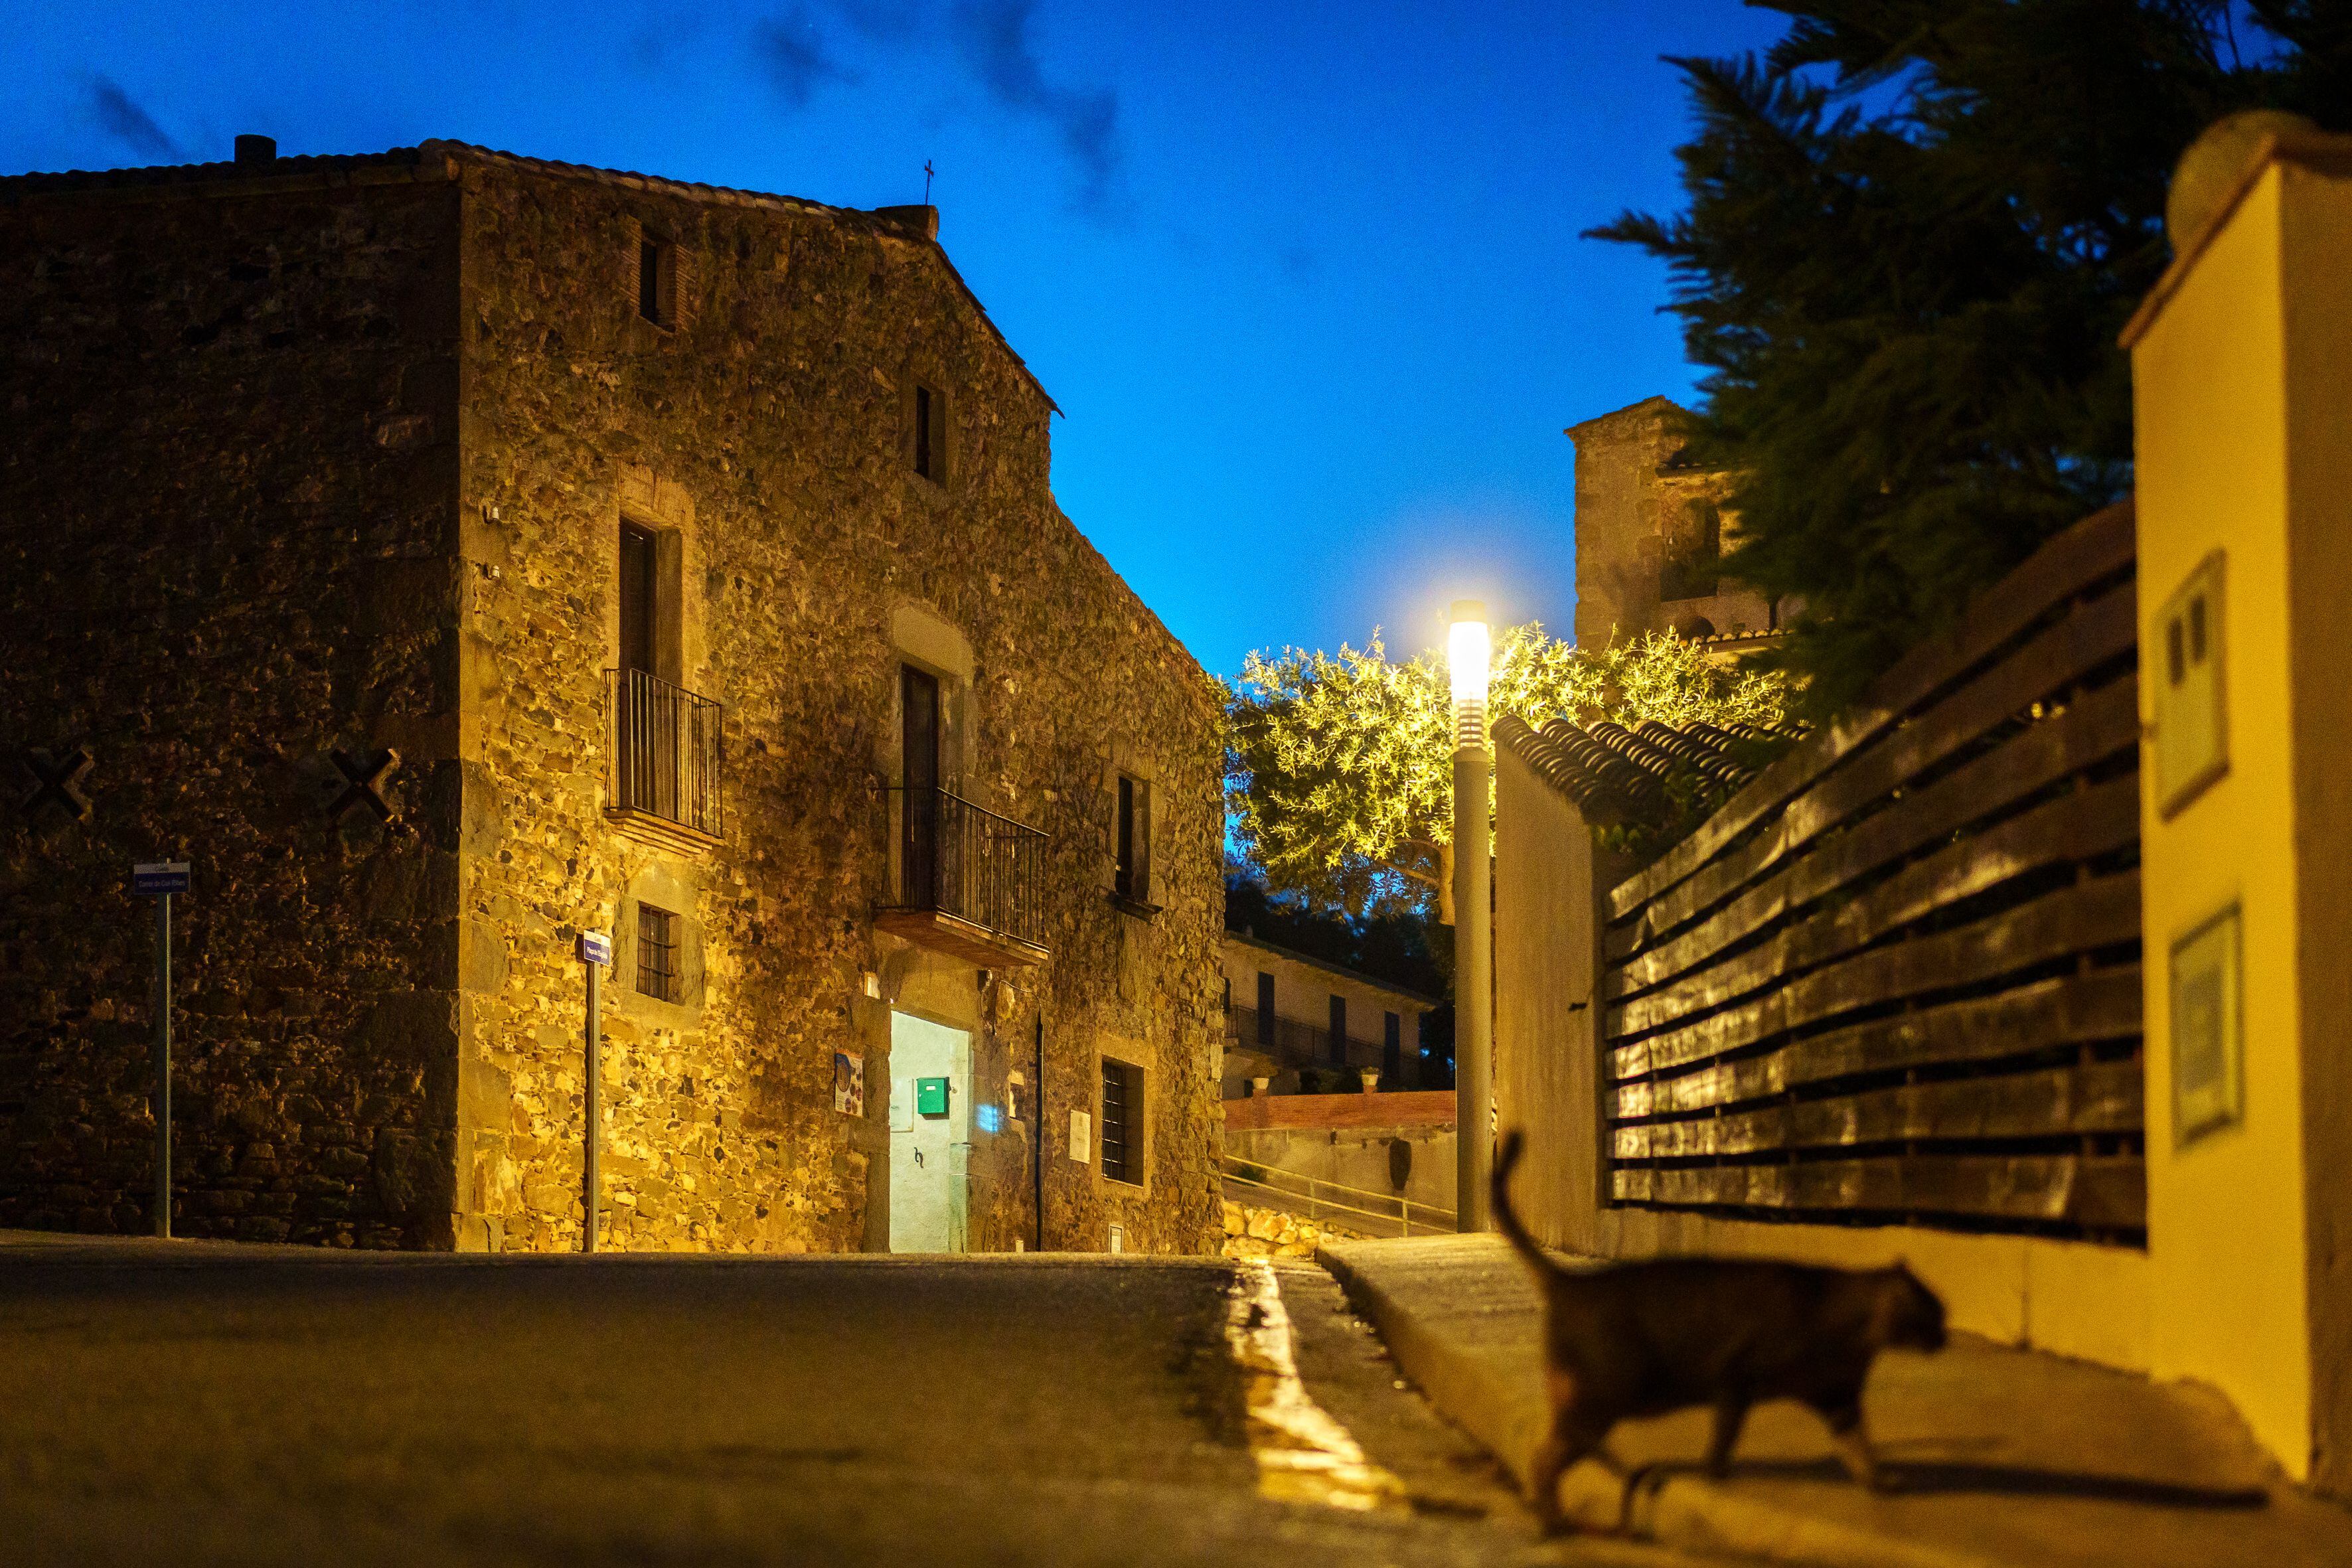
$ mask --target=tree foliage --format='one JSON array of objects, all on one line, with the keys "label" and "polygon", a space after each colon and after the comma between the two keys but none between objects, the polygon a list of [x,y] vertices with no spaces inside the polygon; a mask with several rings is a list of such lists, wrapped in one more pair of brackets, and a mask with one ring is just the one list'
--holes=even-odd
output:
[{"label": "tree foliage", "polygon": [[2116,334],[2169,259],[2161,221],[2168,174],[2189,141],[2220,114],[2256,105],[2297,109],[2331,126],[2352,115],[2352,26],[2340,0],[1771,0],[1791,26],[1764,58],[1680,58],[1699,125],[1679,153],[1688,210],[1671,218],[1629,213],[1592,234],[1642,247],[1668,262],[1689,358],[1707,369],[1690,457],[1732,471],[1741,538],[1725,570],[1768,593],[1805,601],[1788,654],[1816,710],[1836,708],[1914,639],[1938,626],[2052,533],[2129,489],[2131,456],[2130,374]]},{"label": "tree foliage", "polygon": [[[1228,692],[1228,804],[1232,831],[1272,886],[1360,915],[1401,903],[1419,907],[1445,888],[1450,870],[1453,736],[1450,684],[1442,654],[1392,660],[1376,631],[1365,648],[1251,654]],[[1499,631],[1492,660],[1489,720],[1513,714],[1537,726],[1553,717],[1613,718],[1631,726],[1651,718],[1676,725],[1702,718],[1720,724],[1775,721],[1786,708],[1786,679],[1777,672],[1734,672],[1683,639],[1655,633],[1595,654],[1551,638],[1533,623]]]}]

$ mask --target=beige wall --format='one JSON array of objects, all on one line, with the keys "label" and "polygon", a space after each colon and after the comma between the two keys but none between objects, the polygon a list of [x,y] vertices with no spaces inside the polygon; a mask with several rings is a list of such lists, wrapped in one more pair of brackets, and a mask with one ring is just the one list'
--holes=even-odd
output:
[{"label": "beige wall", "polygon": [[[2153,1274],[2152,1350],[2156,1370],[2220,1384],[2293,1473],[2340,1491],[2352,1486],[2352,1392],[2346,1380],[2352,1355],[2352,1108],[2346,1097],[2352,1035],[2352,951],[2342,916],[2352,898],[2352,809],[2346,805],[2352,753],[2352,424],[2344,406],[2344,373],[2352,361],[2352,181],[2276,162],[2259,174],[2202,247],[2192,247],[2143,318],[2134,350],[2142,647],[2161,647],[2158,611],[2200,561],[2222,552],[2221,658],[2228,771],[2167,818],[2157,797],[2152,733],[2144,818],[2148,1207]],[[2241,911],[2242,1115],[2184,1144],[2174,1121],[2171,947],[2179,937],[2233,904]],[[2144,725],[2153,731],[2160,675],[2142,680]]]},{"label": "beige wall", "polygon": [[[1413,1064],[1418,1060],[1420,1016],[1430,1005],[1421,998],[1267,946],[1248,937],[1228,932],[1223,944],[1223,971],[1231,988],[1231,1005],[1236,1008],[1255,1008],[1257,996],[1257,977],[1261,972],[1275,975],[1276,1015],[1320,1029],[1328,1026],[1329,999],[1335,993],[1347,998],[1349,1037],[1379,1047],[1384,1039],[1384,1013],[1397,1012],[1408,1080],[1414,1079]],[[1239,1074],[1244,1064],[1236,1061],[1228,1067],[1228,1074]],[[1245,1052],[1251,1042],[1243,1040],[1239,1048]]]}]

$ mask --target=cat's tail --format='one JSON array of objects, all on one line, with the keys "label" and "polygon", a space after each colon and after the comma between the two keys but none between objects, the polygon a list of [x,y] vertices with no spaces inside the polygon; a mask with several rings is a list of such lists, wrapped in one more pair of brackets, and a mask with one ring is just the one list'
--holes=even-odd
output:
[{"label": "cat's tail", "polygon": [[1491,1206],[1497,1226],[1513,1246],[1539,1275],[1556,1274],[1559,1270],[1517,1215],[1508,1197],[1508,1179],[1524,1150],[1525,1138],[1522,1131],[1515,1128],[1505,1133],[1499,1144],[1491,1179]]}]

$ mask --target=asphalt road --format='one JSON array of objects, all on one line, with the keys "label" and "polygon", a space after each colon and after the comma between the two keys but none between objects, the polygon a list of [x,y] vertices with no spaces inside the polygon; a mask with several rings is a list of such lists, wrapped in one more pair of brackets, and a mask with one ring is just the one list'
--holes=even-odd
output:
[{"label": "asphalt road", "polygon": [[1487,1462],[1412,1394],[1319,1268],[1295,1266],[1276,1276],[1304,1394],[1365,1452],[1384,1487],[1372,1508],[1288,1500],[1256,1410],[1280,1380],[1244,1369],[1232,1330],[1265,1278],[1214,1261],[1039,1257],[987,1259],[372,1257],[203,1244],[86,1242],[0,1236],[0,1560],[14,1565],[78,1563],[1673,1563],[1664,1553],[1614,1542],[1544,1542]]}]

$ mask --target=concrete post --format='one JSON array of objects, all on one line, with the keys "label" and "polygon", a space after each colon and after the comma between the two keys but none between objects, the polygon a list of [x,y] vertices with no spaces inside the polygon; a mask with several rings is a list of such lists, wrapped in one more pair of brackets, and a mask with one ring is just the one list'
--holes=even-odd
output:
[{"label": "concrete post", "polygon": [[1488,1184],[1492,1164],[1491,1093],[1493,1026],[1491,864],[1488,822],[1492,758],[1486,746],[1482,715],[1477,743],[1459,746],[1454,756],[1454,839],[1457,1226],[1462,1233],[1484,1230],[1488,1221]]},{"label": "concrete post", "polygon": [[2339,1496],[2352,1495],[2352,138],[2294,132],[2252,139],[2225,120],[2182,161],[2210,196],[2175,204],[2177,260],[2126,331],[2134,374],[2143,766],[2142,865],[2151,1352],[2155,1373],[2218,1384],[2294,1477]]}]

